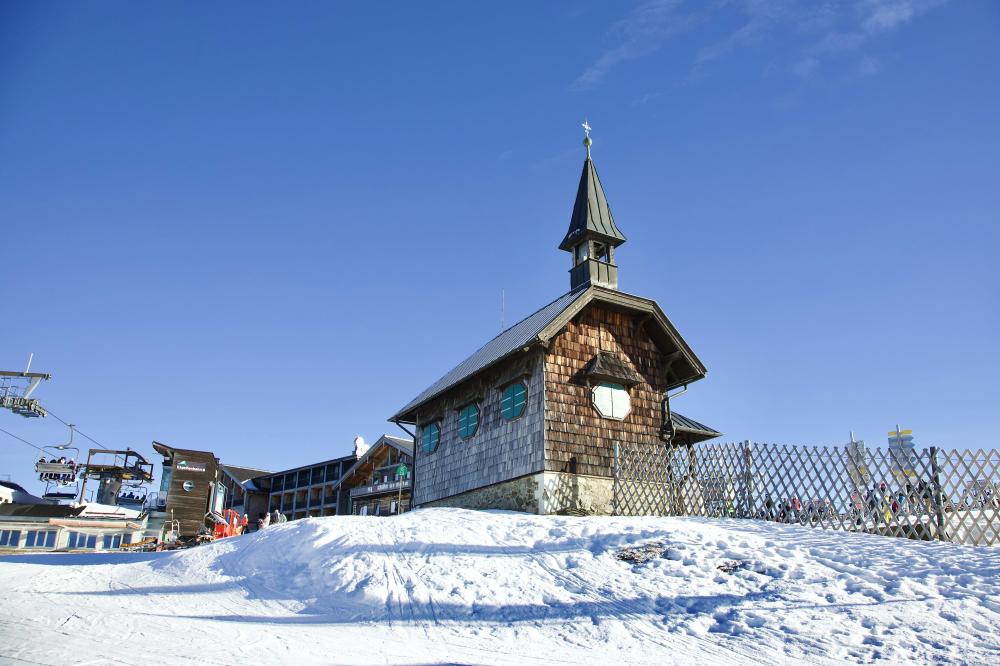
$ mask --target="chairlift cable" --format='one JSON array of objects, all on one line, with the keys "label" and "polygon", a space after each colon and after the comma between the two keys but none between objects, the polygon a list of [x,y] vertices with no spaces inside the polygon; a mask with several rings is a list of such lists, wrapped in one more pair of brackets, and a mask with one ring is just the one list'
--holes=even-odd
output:
[{"label": "chairlift cable", "polygon": [[20,437],[9,432],[4,429],[0,428],[0,432],[2,432],[7,435],[22,442],[44,453],[42,447],[37,446]]},{"label": "chairlift cable", "polygon": [[106,449],[107,447],[93,438],[79,430],[79,428],[62,419],[46,407],[46,410],[48,414],[68,427],[72,427],[76,433],[86,438],[103,449]]}]

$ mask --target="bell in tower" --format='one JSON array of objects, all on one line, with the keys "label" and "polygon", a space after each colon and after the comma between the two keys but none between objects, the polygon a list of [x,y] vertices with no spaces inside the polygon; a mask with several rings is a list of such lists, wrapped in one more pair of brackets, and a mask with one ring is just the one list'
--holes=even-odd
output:
[{"label": "bell in tower", "polygon": [[604,192],[590,155],[591,140],[589,123],[584,122],[586,156],[568,231],[558,248],[571,253],[572,258],[571,279],[571,291],[583,286],[597,286],[613,289],[618,289],[617,266],[614,259],[615,249],[627,240],[615,224]]}]

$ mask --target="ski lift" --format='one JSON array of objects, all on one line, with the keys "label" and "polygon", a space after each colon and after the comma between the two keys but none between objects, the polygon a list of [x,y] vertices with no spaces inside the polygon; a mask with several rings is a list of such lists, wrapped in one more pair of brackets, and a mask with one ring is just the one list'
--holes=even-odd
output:
[{"label": "ski lift", "polygon": [[56,502],[65,501],[71,501],[76,499],[78,495],[74,489],[76,485],[71,485],[69,486],[57,486],[50,490],[48,487],[42,496],[43,499]]},{"label": "ski lift", "polygon": [[75,483],[77,478],[80,466],[78,462],[80,451],[77,447],[72,446],[75,429],[74,424],[69,424],[70,434],[68,442],[64,444],[42,447],[42,456],[35,464],[35,470],[39,475],[39,480],[49,483],[66,484]]},{"label": "ski lift", "polygon": [[25,371],[0,371],[0,408],[7,409],[26,418],[43,417],[47,415],[46,411],[37,400],[30,396],[42,380],[49,380],[51,375],[44,373],[35,373],[29,372],[33,353],[29,358]]},{"label": "ski lift", "polygon": [[147,488],[142,485],[123,485],[117,497],[116,503],[120,506],[131,507],[141,507],[145,504],[147,497]]},{"label": "ski lift", "polygon": [[42,447],[42,457],[35,463],[35,470],[39,476],[39,480],[46,482],[46,489],[42,496],[45,500],[57,502],[75,500],[79,493],[78,477],[81,467],[77,461],[79,454],[79,449],[73,446],[74,432],[74,426],[69,424],[70,432],[69,441],[65,444]]}]

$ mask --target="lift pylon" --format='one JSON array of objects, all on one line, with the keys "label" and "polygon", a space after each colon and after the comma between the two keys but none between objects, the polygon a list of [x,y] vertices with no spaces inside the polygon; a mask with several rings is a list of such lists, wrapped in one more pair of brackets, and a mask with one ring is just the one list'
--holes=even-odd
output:
[{"label": "lift pylon", "polygon": [[38,400],[30,397],[42,380],[50,380],[52,375],[45,373],[31,373],[30,367],[33,354],[29,359],[26,368],[23,372],[0,370],[0,408],[8,409],[17,414],[29,418],[46,416],[47,412],[40,404]]}]

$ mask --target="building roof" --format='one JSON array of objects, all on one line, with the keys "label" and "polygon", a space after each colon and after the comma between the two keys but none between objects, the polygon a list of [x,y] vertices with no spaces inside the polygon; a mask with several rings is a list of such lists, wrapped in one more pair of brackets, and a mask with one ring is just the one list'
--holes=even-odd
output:
[{"label": "building roof", "polygon": [[582,239],[589,236],[602,240],[614,246],[619,245],[627,240],[615,223],[605,194],[593,162],[588,155],[584,163],[568,231],[558,249],[570,251]]},{"label": "building roof", "polygon": [[277,476],[325,465],[332,463],[338,463],[343,461],[354,460],[356,457],[353,453],[351,454],[335,458],[302,465],[274,472],[266,472],[253,478],[265,478]]},{"label": "building roof", "polygon": [[4,481],[0,481],[1,486],[11,491],[11,499],[13,503],[20,504],[50,504],[44,499],[36,496],[31,493],[18,484],[13,482]]},{"label": "building roof", "polygon": [[9,503],[0,503],[0,516],[46,518],[62,518],[79,515],[84,510],[85,506],[75,506],[52,504],[31,504]]},{"label": "building roof", "polygon": [[152,447],[156,452],[165,457],[170,457],[182,453],[208,454],[218,459],[213,452],[209,451],[189,449],[171,446],[154,440],[152,443]]},{"label": "building roof", "polygon": [[707,370],[656,303],[652,300],[597,286],[578,288],[563,295],[501,333],[464,360],[422,392],[388,420],[414,423],[414,411],[420,406],[490,366],[537,343],[544,343],[556,336],[569,321],[591,302],[598,301],[614,307],[648,315],[648,321],[654,324],[649,332],[662,345],[676,350],[677,358],[683,362],[673,367],[667,390],[702,378]]},{"label": "building roof", "polygon": [[588,363],[584,371],[584,375],[592,379],[613,381],[620,382],[626,386],[630,387],[642,382],[643,378],[617,353],[606,351],[599,351]]},{"label": "building roof", "polygon": [[[399,449],[405,453],[409,454],[413,454],[413,439],[399,437],[386,434],[383,434],[380,440],[384,439],[388,440]],[[378,440],[374,443],[377,444]]]},{"label": "building roof", "polygon": [[13,482],[0,480],[0,486],[16,491],[27,493],[29,492],[18,484]]},{"label": "building roof", "polygon": [[705,425],[676,412],[671,411],[670,416],[671,421],[678,432],[684,432],[700,436],[696,441],[702,441],[723,435],[723,434]]},{"label": "building roof", "polygon": [[225,464],[221,464],[223,470],[239,483],[242,484],[251,479],[271,474],[271,471],[237,466]]},{"label": "building roof", "polygon": [[561,296],[502,332],[456,366],[418,395],[392,417],[390,421],[401,419],[415,408],[512,353],[536,341],[540,332],[547,326],[572,303],[583,296],[586,290],[581,288]]},{"label": "building roof", "polygon": [[334,487],[338,487],[342,485],[344,481],[352,476],[356,470],[363,466],[382,445],[391,446],[409,456],[413,456],[413,441],[409,439],[391,436],[384,433],[379,439],[375,441],[363,455],[359,457],[355,463],[346,471],[336,483]]}]

